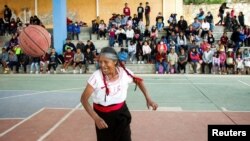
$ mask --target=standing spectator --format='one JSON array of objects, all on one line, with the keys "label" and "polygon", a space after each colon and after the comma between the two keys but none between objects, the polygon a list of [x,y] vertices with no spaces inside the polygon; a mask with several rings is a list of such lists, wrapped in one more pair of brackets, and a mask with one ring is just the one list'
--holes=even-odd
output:
[{"label": "standing spectator", "polygon": [[225,74],[226,72],[226,55],[225,50],[219,50],[220,65],[220,70],[221,70],[220,74]]},{"label": "standing spectator", "polygon": [[240,26],[244,27],[245,25],[244,15],[243,12],[239,12],[238,19]]},{"label": "standing spectator", "polygon": [[125,17],[125,21],[127,22],[128,16],[129,18],[131,14],[130,9],[128,6],[128,3],[125,3],[125,7],[123,9],[123,13]]},{"label": "standing spectator", "polygon": [[137,7],[138,19],[143,21],[143,17],[144,9],[142,6],[142,3],[140,3],[138,9]]},{"label": "standing spectator", "polygon": [[180,54],[178,56],[178,72],[181,73],[181,70],[184,70],[184,73],[186,73],[186,66],[188,59],[188,55],[186,53],[184,48],[181,48],[180,50]]},{"label": "standing spectator", "polygon": [[156,18],[156,26],[158,30],[158,31],[162,31],[164,26],[164,18],[161,13],[162,12],[159,12],[157,17]]},{"label": "standing spectator", "polygon": [[138,24],[138,29],[141,31],[139,32],[144,34],[146,26],[145,28],[145,26],[144,22],[141,20],[143,19],[141,19]]},{"label": "standing spectator", "polygon": [[135,63],[133,62],[135,57],[136,51],[136,43],[132,41],[131,41],[128,47],[128,54],[130,62]]},{"label": "standing spectator", "polygon": [[151,61],[151,51],[152,51],[147,41],[145,41],[143,46],[142,47],[142,48],[144,59],[146,59],[146,63],[150,63]]},{"label": "standing spectator", "polygon": [[213,31],[214,27],[213,15],[212,15],[210,11],[206,14],[208,15],[205,17],[206,21],[210,24],[210,29],[209,30]]},{"label": "standing spectator", "polygon": [[150,24],[150,14],[151,10],[148,2],[146,2],[145,12],[146,26],[149,26]]},{"label": "standing spectator", "polygon": [[178,22],[178,26],[181,31],[185,32],[187,30],[188,26],[187,21],[183,19],[185,18],[182,16],[181,16],[179,21]]},{"label": "standing spectator", "polygon": [[219,14],[218,15],[220,18],[219,22],[215,25],[222,25],[224,20],[223,21],[223,17],[225,9],[229,9],[229,7],[227,7],[227,3],[223,3],[220,7],[219,10]]},{"label": "standing spectator", "polygon": [[48,70],[48,74],[50,74],[51,67],[53,67],[54,73],[55,74],[56,74],[56,70],[58,62],[57,63],[58,57],[58,55],[54,48],[51,50],[51,52],[49,56]]},{"label": "standing spectator", "polygon": [[244,61],[244,66],[245,68],[246,74],[250,74],[250,51],[248,49],[244,49],[242,54],[242,58]]},{"label": "standing spectator", "polygon": [[232,29],[232,17],[231,19],[230,14],[231,13],[227,12],[224,20],[225,27],[225,31],[231,31]]},{"label": "standing spectator", "polygon": [[4,19],[3,21],[3,18],[0,18],[0,36],[4,36],[6,31]]},{"label": "standing spectator", "polygon": [[112,26],[109,32],[109,45],[110,47],[114,47],[115,39],[115,28],[113,27]]},{"label": "standing spectator", "polygon": [[79,40],[80,28],[80,24],[79,26],[78,22],[75,22],[73,26],[73,29],[72,40],[76,39],[75,38],[74,39],[75,35],[77,40]]},{"label": "standing spectator", "polygon": [[101,40],[105,39],[106,41],[106,36],[107,28],[105,22],[104,24],[104,20],[101,20],[99,26],[99,33],[98,31],[99,35],[99,39]]},{"label": "standing spectator", "polygon": [[9,23],[12,16],[12,12],[10,8],[6,5],[4,7],[4,18],[9,20],[8,21]]},{"label": "standing spectator", "polygon": [[73,68],[73,72],[75,75],[76,71],[75,69],[78,65],[80,69],[80,74],[82,74],[82,66],[84,62],[84,56],[80,49],[77,49],[77,51],[74,55],[74,58],[73,63],[74,61]]},{"label": "standing spectator", "polygon": [[240,33],[240,28],[237,28],[237,30],[233,32],[231,36],[231,40],[235,43],[234,52],[237,52],[240,47],[241,38],[239,37],[243,34]]},{"label": "standing spectator", "polygon": [[202,65],[202,73],[205,74],[205,66],[208,66],[209,70],[209,74],[211,74],[212,65],[213,59],[213,53],[210,49],[210,45],[203,54],[202,57],[203,62]]}]

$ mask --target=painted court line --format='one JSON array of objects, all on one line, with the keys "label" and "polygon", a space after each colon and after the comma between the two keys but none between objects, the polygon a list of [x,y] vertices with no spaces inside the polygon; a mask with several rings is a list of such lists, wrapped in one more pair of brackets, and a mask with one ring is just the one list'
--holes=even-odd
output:
[{"label": "painted court line", "polygon": [[5,97],[0,98],[0,100],[5,99],[13,98],[26,96],[35,95],[46,93],[51,92],[57,92],[69,90],[80,89],[82,89],[82,87],[77,87],[79,88],[73,88],[65,89],[61,89],[48,91],[44,91],[32,93],[27,94],[17,95],[13,96]]},{"label": "painted court line", "polygon": [[24,120],[26,118],[0,118],[0,120]]},{"label": "painted court line", "polygon": [[221,107],[222,111],[228,112],[226,111],[228,111],[225,107]]},{"label": "painted court line", "polygon": [[249,84],[243,81],[239,80],[238,81],[245,85],[250,86]]},{"label": "painted court line", "polygon": [[69,116],[81,106],[81,104],[80,102],[77,106],[70,111],[59,121],[51,128],[36,141],[42,141],[47,137],[58,127],[66,120]]},{"label": "painted court line", "polygon": [[0,134],[0,138],[1,137],[8,133],[14,129],[22,124],[36,115],[44,110],[44,108],[43,108],[38,111],[34,113],[27,118],[21,121],[7,130]]}]

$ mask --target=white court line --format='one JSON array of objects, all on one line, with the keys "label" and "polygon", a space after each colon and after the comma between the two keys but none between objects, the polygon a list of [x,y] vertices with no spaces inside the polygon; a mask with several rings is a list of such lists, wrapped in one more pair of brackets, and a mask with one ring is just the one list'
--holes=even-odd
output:
[{"label": "white court line", "polygon": [[24,120],[26,118],[0,118],[0,120]]},{"label": "white court line", "polygon": [[44,108],[43,108],[38,111],[34,113],[27,118],[18,123],[7,130],[0,134],[0,138],[1,137],[8,133],[14,129],[19,126],[33,117],[44,110]]},{"label": "white court line", "polygon": [[240,80],[237,80],[240,82],[245,85],[250,86],[249,84]]},{"label": "white court line", "polygon": [[156,85],[161,84],[171,84],[175,85],[184,84],[193,85],[191,84],[202,85],[236,85],[232,83],[192,83],[188,82],[184,83],[175,83],[161,82],[143,82],[146,84],[158,84]]},{"label": "white court line", "polygon": [[228,112],[228,111],[225,107],[221,107],[222,111]]},{"label": "white court line", "polygon": [[77,88],[62,89],[48,91],[44,91],[38,92],[27,94],[17,95],[13,96],[5,97],[0,98],[0,100],[5,99],[13,98],[27,96],[34,95],[43,94],[41,93],[55,92],[65,91],[69,90],[78,89],[84,89],[81,87]]},{"label": "white court line", "polygon": [[58,127],[66,120],[69,116],[81,106],[81,103],[78,104],[78,105],[69,112],[59,121],[51,128],[36,141],[42,141],[47,137]]},{"label": "white court line", "polygon": [[0,90],[1,91],[34,91],[39,92],[41,91],[35,90]]}]

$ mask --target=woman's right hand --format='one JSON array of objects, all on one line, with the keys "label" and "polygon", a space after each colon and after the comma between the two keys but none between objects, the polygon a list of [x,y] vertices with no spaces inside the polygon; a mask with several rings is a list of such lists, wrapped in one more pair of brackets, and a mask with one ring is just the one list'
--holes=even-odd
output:
[{"label": "woman's right hand", "polygon": [[98,128],[99,129],[103,129],[108,128],[108,126],[106,122],[100,117],[98,117],[94,119],[95,121],[95,123]]}]

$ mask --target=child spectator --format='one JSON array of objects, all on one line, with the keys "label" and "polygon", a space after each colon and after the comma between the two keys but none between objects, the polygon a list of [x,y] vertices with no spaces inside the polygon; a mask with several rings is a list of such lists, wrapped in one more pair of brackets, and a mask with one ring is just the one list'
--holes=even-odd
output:
[{"label": "child spectator", "polygon": [[220,65],[220,70],[221,70],[220,74],[225,74],[226,72],[226,55],[225,50],[219,50]]},{"label": "child spectator", "polygon": [[211,31],[209,29],[207,39],[208,43],[212,46],[214,44],[215,40],[215,39]]},{"label": "child spectator", "polygon": [[104,20],[101,20],[99,26],[99,36],[100,40],[106,39],[106,34],[107,30],[106,23],[105,25]]},{"label": "child spectator", "polygon": [[8,65],[10,69],[11,73],[13,73],[13,68],[15,65],[16,69],[16,73],[19,73],[19,66],[18,59],[15,53],[13,52],[15,51],[10,50],[9,53],[9,61]]},{"label": "child spectator", "polygon": [[112,26],[109,32],[109,45],[110,47],[114,47],[115,39],[115,28],[113,27]]},{"label": "child spectator", "polygon": [[120,26],[118,30],[116,30],[115,34],[117,35],[119,46],[122,47],[123,45],[123,40],[125,39],[126,35],[126,33],[122,27]]},{"label": "child spectator", "polygon": [[76,71],[75,69],[78,65],[80,69],[80,74],[82,74],[82,67],[84,60],[84,56],[80,49],[77,49],[77,51],[74,55],[74,59],[73,63],[74,61],[73,68],[73,72],[75,75]]},{"label": "child spectator", "polygon": [[80,28],[80,24],[79,26],[78,22],[75,22],[74,26],[73,24],[73,27],[72,40],[76,39],[75,38],[74,39],[75,35],[77,40],[79,40]]},{"label": "child spectator", "polygon": [[241,54],[239,53],[238,52],[237,57],[235,60],[236,66],[236,70],[237,74],[242,74],[244,69],[244,61],[241,57]]},{"label": "child spectator", "polygon": [[56,70],[58,62],[57,64],[58,56],[58,54],[56,52],[54,48],[52,48],[51,53],[49,55],[48,72],[49,75],[50,73],[51,67],[53,67],[54,73],[55,74],[56,74]]},{"label": "child spectator", "polygon": [[156,26],[158,31],[162,31],[164,26],[164,18],[161,13],[162,12],[159,12],[156,18]]},{"label": "child spectator", "polygon": [[95,53],[91,52],[90,48],[87,48],[86,52],[84,54],[84,58],[85,56],[84,60],[85,68],[85,72],[83,73],[87,73],[88,69],[89,70],[88,66],[89,68],[89,64],[94,64],[94,54]]},{"label": "child spectator", "polygon": [[198,73],[197,72],[197,67],[200,61],[200,55],[197,51],[195,47],[194,46],[191,50],[190,54],[189,55],[189,56],[191,60],[191,62],[190,62],[193,69],[194,74]]},{"label": "child spectator", "polygon": [[227,54],[226,59],[226,69],[228,74],[233,74],[234,72],[235,62],[233,49],[231,48],[229,48],[227,53],[226,56]]},{"label": "child spectator", "polygon": [[128,54],[125,50],[124,48],[121,48],[119,53],[118,54],[119,61],[124,65],[125,65],[128,58]]},{"label": "child spectator", "polygon": [[136,54],[136,43],[135,43],[132,41],[131,41],[128,47],[128,54],[130,62],[135,63],[133,62]]},{"label": "child spectator", "polygon": [[215,52],[213,57],[212,62],[213,74],[216,74],[214,73],[219,72],[221,75],[220,68],[220,59],[219,52]]},{"label": "child spectator", "polygon": [[141,60],[144,60],[143,52],[142,48],[143,44],[143,42],[141,39],[138,44],[136,46],[136,57],[139,65],[140,64],[144,62]]},{"label": "child spectator", "polygon": [[168,55],[168,60],[167,58],[169,69],[169,73],[172,73],[170,74],[176,73],[177,70],[178,56],[175,52],[175,48],[171,48],[170,51],[170,53]]},{"label": "child spectator", "polygon": [[156,60],[155,66],[156,74],[160,73],[159,72],[159,68],[161,64],[163,68],[163,72],[166,74],[168,70],[167,69],[168,65],[166,61],[167,55],[166,57],[166,52],[165,54],[162,50],[161,52],[157,52],[156,57],[155,61]]},{"label": "child spectator", "polygon": [[150,63],[151,61],[151,51],[152,51],[148,43],[148,41],[145,41],[143,46],[142,47],[143,54],[144,58],[146,61],[146,63]]}]

